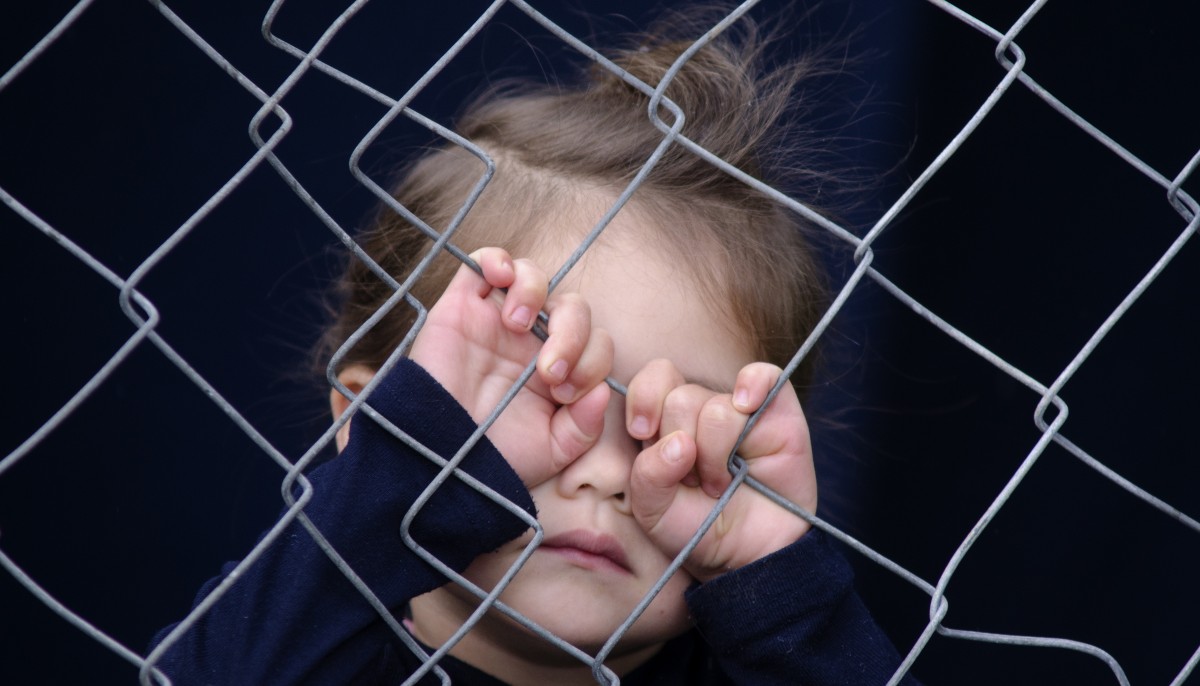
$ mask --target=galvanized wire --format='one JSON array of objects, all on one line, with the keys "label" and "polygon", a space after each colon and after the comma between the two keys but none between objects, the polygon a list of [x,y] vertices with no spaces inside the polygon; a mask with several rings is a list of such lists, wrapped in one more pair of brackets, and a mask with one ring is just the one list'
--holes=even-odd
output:
[{"label": "galvanized wire", "polygon": [[[425,664],[404,683],[414,683],[432,671],[446,684],[450,680],[438,663],[487,611],[500,611],[591,669],[598,684],[620,683],[604,660],[688,556],[738,488],[753,488],[928,596],[928,621],[889,683],[897,683],[920,659],[934,634],[960,640],[1075,651],[1102,661],[1118,684],[1130,683],[1121,664],[1104,648],[1071,638],[951,628],[948,590],[962,561],[1052,443],[1063,448],[1084,465],[1192,531],[1200,533],[1200,521],[1147,491],[1062,434],[1070,414],[1061,392],[1126,313],[1167,267],[1200,226],[1200,208],[1181,187],[1200,164],[1200,151],[1174,174],[1155,169],[1073,110],[1029,76],[1027,56],[1016,41],[1048,1],[1036,0],[1008,28],[994,27],[944,0],[929,0],[933,6],[992,41],[1000,73],[990,93],[934,159],[861,237],[783,192],[730,165],[681,134],[687,114],[665,95],[678,70],[700,49],[758,3],[750,0],[734,9],[684,52],[659,83],[643,83],[603,56],[600,49],[572,35],[524,0],[496,0],[412,86],[395,98],[324,60],[323,51],[368,0],[352,2],[307,50],[275,34],[274,25],[286,3],[275,0],[265,14],[261,32],[268,43],[296,60],[295,68],[273,90],[257,86],[164,3],[151,1],[166,21],[164,29],[177,31],[261,104],[248,125],[255,152],[177,228],[127,275],[118,274],[70,238],[71,230],[53,227],[1,187],[0,200],[24,221],[107,281],[135,331],[69,400],[0,462],[0,478],[48,437],[138,349],[148,343],[174,365],[285,473],[280,485],[285,512],[230,574],[151,652],[141,656],[53,597],[0,548],[0,565],[39,600],[97,642],[139,668],[141,684],[171,682],[156,664],[297,520],[402,642]],[[543,540],[542,526],[519,507],[458,468],[534,372],[533,361],[464,444],[448,459],[421,445],[370,407],[371,392],[400,359],[424,324],[426,307],[409,293],[436,257],[446,251],[467,263],[471,260],[453,244],[453,236],[493,177],[496,164],[478,145],[412,108],[411,103],[506,6],[523,13],[563,43],[649,97],[647,117],[663,134],[658,146],[647,152],[643,166],[554,274],[551,289],[561,283],[630,199],[666,152],[677,147],[691,152],[798,214],[853,249],[855,265],[809,337],[794,353],[763,409],[799,367],[849,299],[867,279],[969,351],[1033,392],[1037,398],[1032,422],[1040,434],[1013,473],[966,534],[936,579],[925,579],[827,521],[785,499],[749,475],[745,461],[730,453],[732,481],[704,522],[654,586],[595,656],[580,650],[497,599]],[[1054,379],[1044,382],[1023,371],[909,295],[874,267],[873,245],[942,170],[1018,83],[1120,160],[1166,191],[1166,200],[1185,222],[1174,241],[1112,310]],[[207,217],[265,161],[340,243],[395,292],[334,355],[327,372],[328,382],[352,400],[348,409],[295,461],[282,454],[158,333],[159,310],[137,287]],[[361,412],[441,468],[439,473],[409,510],[400,527],[405,543],[424,560],[480,599],[479,608],[442,647],[427,655],[304,512],[314,490],[303,474],[346,422]],[[302,79],[326,76],[388,109],[359,142],[348,160],[349,174],[389,209],[427,234],[431,243],[419,265],[401,282],[381,268],[300,182],[276,152],[294,125],[281,103]],[[494,589],[478,588],[415,541],[408,528],[430,498],[452,478],[481,493],[533,529],[535,535]],[[480,160],[484,169],[449,225],[435,228],[404,206],[362,168],[363,156],[377,144],[382,133],[402,116],[451,144],[462,147]],[[338,381],[336,372],[348,352],[397,306],[416,310],[416,322],[370,383],[356,395]],[[0,77],[2,92],[58,41],[92,3],[85,0],[72,8],[52,30]],[[1183,684],[1200,663],[1199,646],[1171,683]],[[263,126],[273,116],[279,125],[267,136]],[[762,409],[751,418],[742,436],[752,429]],[[661,110],[671,113],[671,123],[661,120]]]}]

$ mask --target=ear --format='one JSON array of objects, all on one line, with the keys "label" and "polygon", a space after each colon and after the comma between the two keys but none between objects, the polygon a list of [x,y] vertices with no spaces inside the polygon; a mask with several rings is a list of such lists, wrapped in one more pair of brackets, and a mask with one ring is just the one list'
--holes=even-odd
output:
[{"label": "ear", "polygon": [[[359,394],[364,387],[376,375],[374,370],[362,364],[354,364],[343,369],[338,376],[339,382],[355,395]],[[332,416],[335,420],[343,414],[352,402],[335,387],[330,390],[330,404]],[[335,438],[336,447],[339,454],[346,446],[349,438],[350,421],[347,421],[338,431]]]}]

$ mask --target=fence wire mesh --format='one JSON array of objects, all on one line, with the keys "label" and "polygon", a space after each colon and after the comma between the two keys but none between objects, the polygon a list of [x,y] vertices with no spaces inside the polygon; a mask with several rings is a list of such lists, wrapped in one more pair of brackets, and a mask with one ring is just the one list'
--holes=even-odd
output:
[{"label": "fence wire mesh", "polygon": [[[1109,681],[1130,684],[1125,661],[1105,645],[1076,636],[1039,632],[1037,622],[1014,627],[976,622],[960,625],[950,601],[960,571],[972,557],[972,552],[996,521],[1026,491],[1031,471],[1054,450],[1064,451],[1113,486],[1105,497],[1112,500],[1133,499],[1156,510],[1158,527],[1181,527],[1188,532],[1187,545],[1194,547],[1200,524],[1194,517],[1196,503],[1160,496],[1116,464],[1126,465],[1101,441],[1070,435],[1071,406],[1067,403],[1071,383],[1085,366],[1102,364],[1092,361],[1108,335],[1127,321],[1131,309],[1147,292],[1160,287],[1168,297],[1179,297],[1177,286],[1158,286],[1196,231],[1200,218],[1195,199],[1184,189],[1200,161],[1195,131],[1177,131],[1174,167],[1141,159],[1134,151],[1137,147],[1105,132],[1106,128],[1072,109],[1070,102],[1036,79],[1035,58],[1054,60],[1058,54],[1034,55],[1022,48],[1022,38],[1036,27],[1048,1],[1033,2],[1007,23],[996,20],[994,7],[972,13],[950,3],[932,0],[927,4],[960,32],[983,39],[969,45],[982,56],[984,47],[994,61],[992,78],[980,92],[971,111],[960,119],[956,133],[937,143],[941,150],[919,169],[910,183],[861,231],[826,218],[788,195],[745,174],[679,134],[680,112],[663,94],[675,72],[658,83],[643,83],[622,72],[604,57],[605,45],[578,38],[533,4],[518,0],[498,0],[480,11],[444,54],[415,81],[402,85],[368,83],[335,55],[338,38],[369,4],[364,0],[350,4],[311,40],[290,37],[287,27],[289,7],[277,0],[266,11],[262,21],[262,38],[288,60],[287,73],[273,86],[245,75],[227,51],[207,42],[205,29],[183,20],[170,3],[150,2],[165,41],[185,40],[192,60],[187,69],[208,69],[202,79],[217,77],[248,94],[256,109],[236,115],[247,124],[254,149],[233,168],[220,169],[221,181],[200,200],[177,198],[172,230],[163,235],[147,234],[154,243],[132,260],[128,254],[111,254],[86,226],[58,223],[56,208],[27,205],[19,188],[25,181],[0,187],[0,198],[11,214],[6,219],[6,236],[15,232],[38,233],[54,242],[57,257],[45,274],[54,280],[52,268],[71,275],[68,299],[83,289],[101,292],[108,303],[116,295],[115,308],[133,325],[124,338],[114,341],[80,340],[78,346],[91,348],[77,359],[71,370],[90,365],[80,384],[72,374],[50,375],[45,382],[54,407],[35,421],[15,427],[23,435],[0,462],[0,486],[7,479],[14,488],[23,487],[22,467],[31,462],[55,463],[59,458],[57,437],[72,430],[72,417],[107,388],[121,387],[121,370],[137,358],[151,356],[168,362],[252,444],[260,462],[272,463],[285,474],[279,483],[286,508],[230,575],[155,648],[146,653],[142,636],[117,636],[104,621],[85,609],[103,589],[93,588],[86,571],[63,569],[63,556],[43,558],[13,552],[5,539],[18,539],[27,521],[6,517],[0,524],[0,564],[22,588],[41,604],[36,612],[55,614],[92,642],[137,668],[142,683],[170,683],[170,675],[156,668],[160,657],[237,582],[295,522],[299,522],[398,637],[416,653],[421,650],[389,610],[304,513],[313,491],[304,473],[329,447],[338,428],[354,413],[365,413],[387,426],[387,420],[370,408],[371,384],[353,401],[350,409],[298,454],[282,448],[262,430],[263,422],[253,402],[227,399],[220,382],[213,382],[212,364],[194,365],[193,345],[167,334],[166,320],[178,311],[169,305],[173,297],[151,298],[149,284],[162,273],[172,271],[172,260],[201,243],[198,235],[230,220],[229,206],[243,212],[247,205],[238,193],[273,174],[287,186],[302,205],[343,246],[367,264],[396,291],[387,306],[424,308],[432,303],[419,303],[407,293],[412,284],[422,277],[427,261],[403,283],[377,266],[355,242],[353,231],[335,216],[343,213],[337,198],[322,197],[311,191],[297,168],[306,166],[305,158],[286,154],[289,139],[304,125],[293,116],[289,103],[309,96],[301,85],[317,79],[328,79],[344,97],[367,98],[385,113],[353,135],[359,138],[349,158],[350,177],[381,202],[419,226],[424,223],[393,200],[378,172],[378,152],[397,123],[405,120],[486,160],[488,156],[470,140],[463,139],[443,124],[422,114],[414,103],[441,87],[439,79],[464,48],[496,22],[510,22],[517,12],[563,47],[616,73],[653,100],[650,115],[663,135],[658,149],[646,151],[645,171],[652,168],[666,149],[681,146],[764,193],[827,231],[853,258],[836,290],[836,295],[813,334],[798,351],[786,371],[789,375],[830,328],[855,296],[869,289],[877,289],[936,329],[949,340],[1027,391],[1012,401],[1032,410],[1036,436],[1025,444],[1019,459],[1005,467],[1006,479],[973,514],[971,521],[939,522],[943,529],[952,531],[957,541],[932,572],[898,561],[905,557],[894,542],[862,537],[799,508],[749,476],[738,458],[731,462],[736,477],[708,519],[711,524],[735,489],[756,489],[833,536],[853,551],[856,561],[895,577],[922,595],[928,609],[917,632],[894,637],[905,659],[890,683],[895,683],[912,668],[919,674],[930,660],[935,637],[964,642],[1018,646],[1023,650],[1050,649],[1076,652],[1102,665]],[[1136,263],[1141,274],[1126,282],[1097,289],[1099,304],[1089,305],[1088,313],[1102,307],[1108,310],[1088,322],[1089,334],[1069,354],[1064,363],[1049,369],[1042,358],[1030,365],[1012,361],[1008,351],[993,348],[952,315],[940,311],[880,263],[877,245],[885,240],[904,241],[899,225],[907,214],[929,200],[929,189],[955,158],[961,158],[981,127],[992,126],[1019,131],[1023,124],[1018,115],[1005,110],[1006,102],[1031,96],[1073,129],[1087,138],[1087,145],[1131,171],[1119,181],[1133,193],[1155,192],[1172,215],[1158,214],[1147,220],[1158,233],[1169,228],[1174,237],[1151,260]],[[87,56],[73,54],[75,36],[90,29],[86,18],[110,3],[85,0],[72,7],[0,76],[0,98],[7,89],[27,98],[29,92],[18,90],[24,83],[39,79],[38,62],[49,59],[87,60]],[[591,665],[598,683],[617,683],[615,675],[602,665],[606,656],[704,532],[700,530],[658,585],[597,655],[586,654],[496,600],[518,565],[490,592],[476,587],[407,537],[406,541],[433,566],[483,599],[483,608],[497,607],[582,663]],[[449,461],[417,445],[429,459],[444,467],[440,478],[425,492],[428,497],[451,478],[463,481],[540,530],[536,522],[515,505],[455,468],[507,403],[502,403]],[[1193,647],[1169,666],[1172,686],[1188,682],[1200,661],[1200,625],[1193,616],[1190,624],[1182,623],[1175,638]],[[641,175],[632,181],[554,279],[561,280],[627,200],[638,192]],[[180,515],[170,512],[171,488],[185,488],[187,477],[166,484],[148,483],[142,487],[154,493],[154,507],[162,508],[156,517],[167,519]],[[431,238],[430,257],[444,249],[453,251],[453,226],[428,228]],[[441,649],[427,657],[426,668],[436,674],[440,657],[473,626],[474,617]],[[755,7],[756,2],[745,2],[712,28],[717,33]],[[21,283],[15,297],[36,300],[40,295],[37,283]],[[1189,298],[1176,300],[1177,315],[1185,321],[1196,318]],[[259,251],[255,235],[243,235],[233,250]],[[13,633],[21,631],[22,616],[8,613],[0,621]],[[205,278],[220,279],[233,262],[212,264]],[[30,183],[88,183],[69,177],[36,177]],[[1189,96],[1191,71],[1177,74],[1179,93]],[[1065,497],[1072,484],[1062,484],[1062,491],[1034,490],[1042,497]],[[489,180],[484,174],[463,209],[468,209]],[[47,301],[46,309],[59,309],[65,319],[73,316],[71,308]],[[154,96],[149,90],[136,99],[139,114]],[[0,123],[0,136],[16,138],[21,132]],[[419,499],[404,522],[405,531],[425,501]],[[656,118],[663,109],[675,115],[674,125]],[[169,463],[171,450],[159,446],[157,458]],[[384,372],[398,361],[404,345],[385,364]],[[88,515],[84,512],[64,516],[84,524]],[[123,460],[113,459],[112,471],[130,468]],[[176,591],[182,599],[193,587],[183,582]],[[534,539],[521,558],[522,563],[532,553],[539,539]],[[141,563],[140,557],[114,563],[133,567]],[[33,495],[53,503],[56,493],[46,492]],[[200,285],[174,282],[174,288],[204,288]],[[356,342],[358,334],[341,349],[333,362]],[[1162,11],[1159,21],[1172,22],[1171,11]],[[1068,173],[1086,175],[1088,170],[1079,165]],[[1183,108],[1194,112],[1196,103],[1182,100]],[[1190,391],[1185,391],[1184,410],[1192,403]],[[412,441],[397,428],[389,428],[403,440]],[[202,569],[212,560],[187,563]],[[217,250],[204,255],[231,259]],[[691,50],[680,58],[677,68],[689,59]],[[162,553],[144,550],[140,554],[148,557]],[[1124,55],[1123,60],[1138,60],[1139,55]],[[159,618],[168,620],[172,613],[163,611]],[[1149,118],[1142,126],[1153,127],[1155,122]],[[214,240],[230,240],[227,232]],[[700,38],[694,46],[698,49],[707,38]],[[208,60],[203,68],[195,56]],[[55,578],[53,585],[43,582],[46,577]],[[534,372],[531,363],[523,379]],[[1001,427],[1001,431],[1016,431],[1016,427]],[[6,661],[23,659],[14,653]],[[246,451],[244,438],[237,450]],[[80,120],[74,120],[74,126],[87,126]],[[1183,289],[1194,289],[1185,279]],[[424,676],[418,672],[407,683]],[[68,503],[54,505],[66,511]],[[1121,292],[1109,299],[1115,287]],[[86,268],[93,276],[81,275]],[[136,597],[122,602],[137,603]],[[40,666],[30,665],[33,674]]]}]

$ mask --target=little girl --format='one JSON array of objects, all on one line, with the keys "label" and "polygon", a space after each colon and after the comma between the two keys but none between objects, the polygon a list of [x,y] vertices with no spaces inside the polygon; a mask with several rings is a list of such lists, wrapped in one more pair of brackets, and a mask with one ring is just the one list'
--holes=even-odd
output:
[{"label": "little girl", "polygon": [[[422,303],[433,303],[403,359],[378,380],[365,403],[411,440],[400,440],[369,414],[357,413],[336,436],[339,456],[308,475],[314,491],[304,513],[426,653],[451,645],[437,664],[455,684],[587,684],[617,676],[622,684],[883,684],[899,666],[900,658],[852,591],[849,567],[818,530],[749,487],[738,486],[715,522],[675,573],[669,567],[733,481],[726,464],[735,447],[752,476],[806,511],[816,511],[817,491],[806,422],[794,387],[786,383],[739,445],[737,439],[817,320],[822,302],[820,271],[796,215],[675,144],[579,260],[551,290],[551,280],[645,162],[664,136],[646,119],[647,97],[599,68],[577,88],[497,88],[466,111],[458,130],[496,161],[495,176],[451,238],[470,255],[474,269],[443,253],[410,291]],[[346,580],[304,529],[295,523],[163,656],[158,666],[177,683],[399,683],[423,668],[424,661]],[[694,55],[665,92],[687,117],[682,134],[754,177],[775,180],[780,162],[795,163],[779,125],[795,85],[813,66],[805,61],[760,74],[761,46],[747,30],[740,40],[723,38]],[[335,418],[365,389],[418,320],[403,301],[370,327],[364,325],[395,292],[357,259],[342,278],[342,309],[326,340],[328,352],[362,329],[362,339],[334,357],[339,385],[330,396]],[[399,203],[438,231],[448,227],[484,170],[478,158],[449,144],[426,154],[406,170],[394,193]],[[358,239],[368,255],[391,274],[409,274],[430,251],[431,237],[388,210]],[[439,485],[406,527],[401,523],[441,469],[425,452],[450,460],[514,387],[516,394],[465,457],[460,470],[508,501],[506,508],[456,476]],[[656,84],[688,43],[657,40],[620,54],[614,61],[645,83]],[[558,646],[494,607],[476,617],[480,596],[505,583],[499,603],[570,645]],[[631,626],[622,625],[660,579],[663,585]],[[810,373],[806,365],[789,380],[803,389]],[[520,387],[522,373],[536,359],[535,373]],[[222,580],[217,577],[200,592],[198,603]],[[604,670],[588,662],[604,651]],[[419,683],[438,682],[427,670]]]}]

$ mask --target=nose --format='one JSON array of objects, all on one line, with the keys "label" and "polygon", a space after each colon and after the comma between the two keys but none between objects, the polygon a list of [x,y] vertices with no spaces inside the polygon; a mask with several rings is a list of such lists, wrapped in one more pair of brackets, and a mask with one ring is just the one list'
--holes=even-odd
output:
[{"label": "nose", "polygon": [[602,499],[611,499],[614,506],[627,515],[631,513],[627,495],[631,470],[634,459],[640,450],[640,443],[626,432],[624,419],[623,398],[615,393],[605,413],[605,423],[600,439],[591,448],[562,471],[557,480],[559,495],[565,498],[583,497],[589,495]]}]

